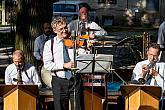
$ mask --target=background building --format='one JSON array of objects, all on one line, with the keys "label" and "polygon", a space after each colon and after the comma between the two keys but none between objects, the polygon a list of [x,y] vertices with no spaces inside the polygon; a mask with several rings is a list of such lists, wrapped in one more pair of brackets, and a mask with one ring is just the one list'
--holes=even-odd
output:
[{"label": "background building", "polygon": [[[99,21],[99,23],[103,25],[126,26],[136,25],[153,26],[158,26],[163,19],[164,21],[165,16],[165,12],[161,10],[164,10],[165,2],[164,0],[83,0],[90,4],[90,6],[96,10]],[[74,1],[72,0],[64,0],[67,1]],[[61,1],[63,0],[58,0]]]},{"label": "background building", "polygon": [[[99,24],[104,25],[112,25],[116,26],[120,25],[124,26],[135,25],[149,25],[151,24],[155,26],[159,25],[161,21],[163,21],[165,17],[165,12],[162,10],[165,10],[165,1],[163,0],[83,0],[90,4],[90,6],[95,9],[96,9],[99,22]],[[1,24],[6,25],[4,24],[9,24],[13,19],[15,14],[14,13],[14,6],[16,2],[16,0],[1,0],[0,7],[0,14]],[[67,1],[73,1],[71,0],[64,0]],[[63,0],[58,0],[60,1],[62,1]]]}]

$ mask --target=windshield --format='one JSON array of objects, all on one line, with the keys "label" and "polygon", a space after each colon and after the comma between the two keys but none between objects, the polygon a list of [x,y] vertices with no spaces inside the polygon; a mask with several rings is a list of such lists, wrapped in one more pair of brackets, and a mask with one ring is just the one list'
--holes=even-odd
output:
[{"label": "windshield", "polygon": [[53,7],[53,12],[76,12],[76,5],[70,4],[54,4]]}]

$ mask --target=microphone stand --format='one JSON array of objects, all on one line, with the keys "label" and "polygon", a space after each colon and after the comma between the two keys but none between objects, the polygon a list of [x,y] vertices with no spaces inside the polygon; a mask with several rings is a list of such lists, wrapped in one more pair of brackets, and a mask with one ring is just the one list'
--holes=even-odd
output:
[{"label": "microphone stand", "polygon": [[95,65],[95,54],[96,56],[95,49],[95,43],[93,43],[92,50],[93,57],[92,60],[92,101],[91,110],[93,110],[93,99],[94,101],[93,96],[94,88],[93,83],[94,79]]},{"label": "microphone stand", "polygon": [[72,31],[71,33],[73,43],[74,41],[73,50],[73,58],[74,56],[73,60],[74,64],[74,68],[71,69],[72,73],[73,73],[74,81],[74,95],[73,98],[74,96],[73,102],[74,100],[74,104],[73,107],[74,105],[74,110],[76,110],[76,69],[77,71],[76,66],[77,68],[76,59],[76,54],[77,42],[76,33],[78,32]]},{"label": "microphone stand", "polygon": [[92,73],[94,73],[95,67],[95,42],[92,47],[93,58],[92,61]]},{"label": "microphone stand", "polygon": [[79,15],[78,17],[78,21],[76,25],[76,31],[73,30],[71,33],[71,34],[73,38],[72,39],[74,43],[73,50],[73,55],[74,59],[73,57],[74,62],[73,60],[74,64],[74,68],[72,70],[74,77],[74,97],[73,102],[74,100],[74,104],[73,107],[74,105],[74,110],[76,110],[76,76],[77,64],[76,59],[77,51],[76,53],[77,45],[77,37],[79,33]]}]

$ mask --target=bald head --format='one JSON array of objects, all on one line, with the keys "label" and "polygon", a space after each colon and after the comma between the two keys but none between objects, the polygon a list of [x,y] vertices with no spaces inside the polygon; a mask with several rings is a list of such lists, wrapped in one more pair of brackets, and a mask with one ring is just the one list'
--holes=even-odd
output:
[{"label": "bald head", "polygon": [[88,13],[88,9],[85,7],[81,7],[79,11],[80,13],[84,12]]},{"label": "bald head", "polygon": [[81,7],[83,8],[80,8],[79,12],[80,16],[80,20],[84,22],[86,22],[88,19],[88,9],[85,7]]},{"label": "bald head", "polygon": [[15,50],[13,53],[13,63],[17,66],[15,67],[23,66],[24,62],[24,54],[22,50]]}]

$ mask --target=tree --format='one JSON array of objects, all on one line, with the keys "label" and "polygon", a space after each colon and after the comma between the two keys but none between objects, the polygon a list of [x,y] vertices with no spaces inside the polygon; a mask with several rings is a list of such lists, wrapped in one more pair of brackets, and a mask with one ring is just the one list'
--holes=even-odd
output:
[{"label": "tree", "polygon": [[41,26],[43,21],[47,20],[51,21],[52,17],[52,10],[53,2],[55,2],[55,0],[17,0],[16,9],[17,14],[16,27],[16,36],[15,45],[15,49],[21,49],[25,52],[25,56],[27,61],[33,62],[33,45],[35,37],[39,34],[40,34],[41,30]]}]

